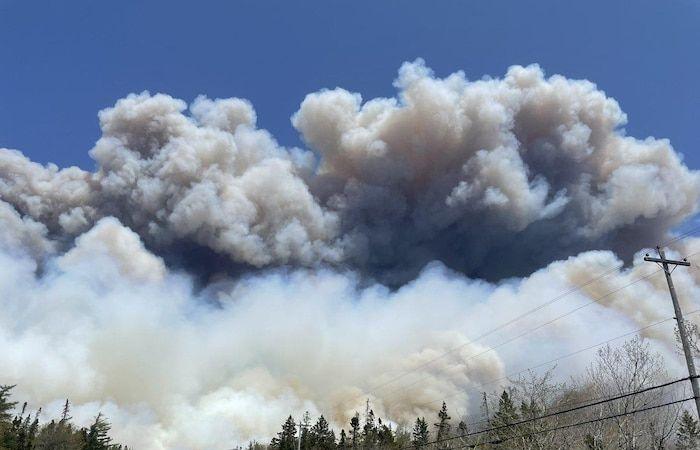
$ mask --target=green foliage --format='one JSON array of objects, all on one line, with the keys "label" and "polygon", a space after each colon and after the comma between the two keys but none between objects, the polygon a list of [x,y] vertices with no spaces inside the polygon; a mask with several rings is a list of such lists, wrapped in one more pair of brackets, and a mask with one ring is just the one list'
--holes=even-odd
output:
[{"label": "green foliage", "polygon": [[412,443],[415,448],[419,448],[426,445],[429,440],[429,432],[427,423],[425,418],[420,417],[416,419],[412,432]]},{"label": "green foliage", "polygon": [[370,409],[366,415],[365,419],[365,423],[363,427],[362,434],[362,445],[364,449],[372,449],[375,447],[377,440],[377,428],[375,422],[375,416],[374,411]]},{"label": "green foliage", "polygon": [[353,450],[355,450],[359,447],[360,439],[360,424],[359,413],[356,412],[354,416],[350,419],[351,431],[351,442]]},{"label": "green foliage", "polygon": [[296,450],[297,443],[296,434],[296,425],[294,420],[291,415],[290,415],[282,426],[282,431],[279,432],[276,437],[272,439],[270,447],[281,450]]},{"label": "green foliage", "polygon": [[338,445],[338,449],[346,449],[349,447],[348,443],[348,439],[346,433],[344,429],[341,429],[340,437],[339,440]]},{"label": "green foliage", "polygon": [[129,450],[118,444],[113,444],[109,435],[110,425],[100,412],[93,423],[89,428],[78,429],[71,423],[70,404],[67,399],[59,421],[54,420],[42,425],[39,420],[41,409],[33,414],[29,412],[25,402],[19,413],[13,416],[13,411],[17,403],[9,401],[11,391],[14,386],[0,386],[0,450]]},{"label": "green foliage", "polygon": [[377,445],[381,448],[391,448],[393,445],[395,440],[394,438],[394,434],[390,426],[382,422],[381,418],[379,418],[376,432],[377,434]]},{"label": "green foliage", "polygon": [[436,438],[437,444],[437,448],[441,449],[448,448],[449,444],[445,442],[441,442],[448,438],[450,431],[450,427],[449,420],[452,418],[448,415],[446,403],[443,401],[441,409],[438,414],[438,421],[435,425],[437,429],[437,434]]},{"label": "green foliage", "polygon": [[336,448],[335,440],[335,433],[330,428],[328,423],[325,418],[321,415],[315,425],[311,428],[309,436],[310,447],[314,449],[331,450]]},{"label": "green foliage", "polygon": [[111,449],[111,439],[108,434],[111,426],[100,412],[96,417],[92,425],[90,426],[86,435],[86,441],[83,450],[102,450]]},{"label": "green foliage", "polygon": [[499,399],[498,409],[491,420],[491,424],[493,428],[498,428],[494,433],[494,437],[499,440],[506,440],[518,434],[519,430],[515,427],[505,427],[519,420],[519,415],[517,409],[514,404],[510,394],[504,390]]},{"label": "green foliage", "polygon": [[681,416],[680,423],[677,431],[676,448],[678,450],[691,450],[700,448],[700,427],[698,423],[688,411],[684,410]]},{"label": "green foliage", "polygon": [[11,394],[11,390],[16,386],[12,385],[0,385],[0,424],[6,424],[10,422],[12,418],[12,410],[16,407],[17,402],[10,402],[9,398]]}]

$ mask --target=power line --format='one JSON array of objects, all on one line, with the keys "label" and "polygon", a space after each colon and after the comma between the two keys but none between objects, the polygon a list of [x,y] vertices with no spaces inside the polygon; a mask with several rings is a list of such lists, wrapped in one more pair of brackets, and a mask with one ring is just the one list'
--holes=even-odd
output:
[{"label": "power line", "polygon": [[[622,394],[602,400],[577,406],[569,409],[557,412],[545,414],[540,416],[514,422],[510,424],[502,425],[483,430],[463,434],[429,442],[419,446],[442,443],[456,439],[467,437],[500,430],[521,425],[535,421],[573,412],[583,409],[596,406],[654,390],[670,386],[681,382],[690,380],[692,377],[686,377],[657,385]],[[406,450],[410,449],[410,447],[405,447]],[[694,400],[694,397],[689,398]]]},{"label": "power line", "polygon": [[523,318],[546,307],[571,294],[580,290],[598,280],[606,277],[612,273],[618,270],[618,265],[609,269],[595,277],[579,285],[575,285],[562,293],[530,310],[527,311],[499,325],[492,329],[485,332],[468,342],[452,348],[441,354],[411,369],[407,370],[401,374],[393,378],[379,384],[369,389],[367,393],[371,393],[383,387],[396,381],[413,372],[429,365],[445,356],[450,354],[469,344],[476,342],[497,332],[505,328]]},{"label": "power line", "polygon": [[[596,344],[585,347],[538,364],[533,366],[527,367],[515,372],[512,372],[502,377],[482,383],[472,383],[479,387],[484,388],[484,387],[501,381],[508,380],[513,377],[528,371],[552,364],[556,362],[604,345],[617,340],[633,335],[667,322],[674,320],[674,316],[656,322],[640,328],[614,337]],[[427,406],[440,401],[444,401],[444,399],[438,399],[425,403],[423,403],[419,406]],[[686,314],[689,316],[700,313],[700,309],[696,309]],[[393,402],[387,406],[390,406],[398,402]],[[467,371],[466,375],[472,371]],[[409,385],[403,388],[411,386]]]},{"label": "power line", "polygon": [[[578,311],[600,301],[601,300],[632,285],[649,278],[657,273],[662,271],[662,269],[658,269],[633,281],[611,291],[589,302],[571,310],[546,322],[524,332],[493,347],[491,347],[468,357],[465,362],[483,355],[519,339]],[[608,271],[585,283],[576,287],[557,297],[511,320],[507,324],[512,323],[529,314],[573,292],[590,283],[607,275]],[[421,365],[417,366],[398,377],[383,384],[395,381],[405,375],[426,366],[458,349],[476,341],[470,341],[453,348]],[[427,375],[409,384],[393,390],[388,393],[391,393],[405,389],[427,378]],[[478,340],[496,330],[495,329],[479,336]],[[688,255],[687,258],[697,255],[700,251]],[[436,400],[429,403],[434,403],[439,400]],[[368,393],[372,393],[371,389]],[[394,401],[392,404],[398,403]]]},{"label": "power line", "polygon": [[[559,320],[600,301],[619,291],[639,282],[649,278],[657,273],[661,272],[661,268],[650,273],[633,281],[611,291],[591,301],[579,306],[533,328],[527,330],[494,346],[472,355],[466,358],[465,362],[481,356],[485,354],[496,350],[525,336],[541,329]],[[476,341],[470,341],[455,348],[452,350],[460,348]],[[427,377],[422,377],[417,380],[408,386],[412,385],[425,379]],[[429,363],[433,362],[449,353],[447,353],[429,361]],[[423,364],[413,369],[416,370],[428,364]],[[407,386],[404,386],[399,389],[405,389]],[[398,388],[391,393],[399,390]]]},{"label": "power line", "polygon": [[700,226],[697,226],[685,231],[685,232],[666,241],[659,244],[659,246],[665,247],[672,243],[676,242],[690,236],[691,234],[695,232],[700,231]]},{"label": "power line", "polygon": [[[570,406],[570,407],[574,407],[582,405],[589,403],[610,399],[610,396],[598,396],[600,397],[589,398],[584,400],[576,401],[572,400],[563,402],[559,405],[553,407],[554,412],[559,412],[564,411],[562,408]],[[468,427],[481,424],[490,422],[491,418],[466,423],[467,428]],[[623,391],[617,395],[625,394],[629,394],[629,396],[635,395],[633,391]],[[498,396],[494,396],[491,394],[488,395],[498,398]]]},{"label": "power line", "polygon": [[[581,284],[572,287],[551,299],[513,318],[478,336],[474,339],[454,347],[439,355],[419,365],[405,371],[397,376],[379,384],[369,389],[365,394],[370,394],[398,380],[415,371],[427,366],[467,345],[477,342],[484,338],[489,336],[500,330],[505,328],[521,319],[550,305],[573,293],[578,291],[598,280],[606,277],[619,269],[617,265],[612,267],[595,277]],[[608,293],[594,301],[595,302],[604,298],[618,291],[647,277],[643,278]],[[684,239],[686,235],[695,230],[691,230],[684,235],[679,236],[673,241]],[[700,252],[696,252],[687,256],[688,258],[697,254]],[[662,269],[660,269],[648,275],[650,276]],[[700,226],[696,228],[700,230]]]},{"label": "power line", "polygon": [[652,257],[648,254],[644,257],[644,261],[653,262],[662,266],[670,293],[677,323],[678,331],[682,345],[689,375],[691,379],[691,384],[695,400],[695,404],[697,413],[700,417],[700,384],[697,379],[696,374],[697,374],[689,338],[687,332],[684,321],[682,309],[678,300],[674,284],[672,278],[670,266],[676,267],[681,266],[689,267],[690,264],[685,257],[682,261],[673,260],[666,258],[664,250],[661,246],[657,246],[658,258]]},{"label": "power line", "polygon": [[592,419],[583,422],[579,422],[537,431],[495,440],[473,444],[469,444],[459,447],[452,448],[456,450],[464,448],[475,448],[478,446],[488,444],[499,444],[510,440],[546,433],[582,426],[594,423],[626,416],[648,411],[689,401],[695,399],[695,397],[689,397],[684,399],[667,402],[663,404],[651,406],[636,410],[624,412],[600,418]]}]

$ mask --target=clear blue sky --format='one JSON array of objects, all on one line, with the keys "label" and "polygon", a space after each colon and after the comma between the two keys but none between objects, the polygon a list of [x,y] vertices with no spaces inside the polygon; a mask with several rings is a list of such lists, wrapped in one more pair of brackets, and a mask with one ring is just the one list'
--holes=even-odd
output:
[{"label": "clear blue sky", "polygon": [[283,145],[301,144],[288,119],[307,93],[325,87],[341,86],[362,93],[364,98],[393,95],[392,81],[401,62],[422,56],[440,77],[462,68],[469,78],[503,74],[509,65],[539,62],[547,72],[592,80],[618,100],[629,116],[628,135],[668,137],[690,166],[700,169],[700,132],[700,2],[693,0],[655,1],[434,1],[229,1],[215,2],[59,1],[47,2],[0,0],[0,147],[18,148],[37,161],[92,168],[87,152],[99,135],[96,112],[128,93],[141,91],[162,92],[190,101],[199,93],[214,97],[240,96],[252,100],[258,113],[259,125],[270,130]]}]

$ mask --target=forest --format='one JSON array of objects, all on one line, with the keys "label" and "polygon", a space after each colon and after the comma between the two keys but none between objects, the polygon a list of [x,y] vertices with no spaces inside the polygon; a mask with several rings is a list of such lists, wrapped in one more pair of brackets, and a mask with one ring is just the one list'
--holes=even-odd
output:
[{"label": "forest", "polygon": [[[598,349],[595,359],[581,376],[565,381],[555,381],[555,366],[540,374],[531,371],[513,380],[500,392],[483,392],[479,414],[467,417],[453,417],[445,400],[434,416],[416,416],[414,423],[400,424],[376,416],[368,399],[365,411],[355,413],[345,425],[336,430],[323,415],[314,420],[307,411],[298,422],[290,414],[270,442],[253,441],[243,445],[232,444],[231,448],[242,450],[311,450],[372,449],[405,450],[416,449],[451,450],[467,448],[541,450],[670,449],[687,450],[700,448],[700,426],[693,413],[688,378],[670,379],[662,356],[652,351],[649,343],[639,336],[615,348],[609,344]],[[11,398],[14,386],[0,386],[0,450],[54,449],[59,450],[125,450],[129,448],[113,441],[109,420],[99,412],[89,426],[79,427],[72,423],[69,400],[66,401],[60,416],[47,422],[41,422],[41,410],[29,412],[26,402],[21,406]]]}]

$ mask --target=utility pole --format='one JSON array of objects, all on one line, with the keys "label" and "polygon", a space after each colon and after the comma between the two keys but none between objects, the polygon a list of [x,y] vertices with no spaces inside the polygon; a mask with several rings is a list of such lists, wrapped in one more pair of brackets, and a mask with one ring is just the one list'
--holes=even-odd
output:
[{"label": "utility pole", "polygon": [[672,300],[680,337],[687,365],[698,417],[700,418],[700,387],[688,336],[687,331],[672,279],[671,274],[670,265],[676,266],[690,266],[690,264],[685,258],[681,261],[666,259],[663,249],[659,246],[656,247],[660,258],[651,257],[647,254],[644,259],[645,261],[654,262],[661,265],[664,271],[670,294]]},{"label": "utility pole", "polygon": [[299,435],[297,443],[297,450],[301,450],[301,443],[303,432],[303,431],[305,428],[304,422],[303,424],[302,421],[300,421],[298,422],[299,430]]}]

